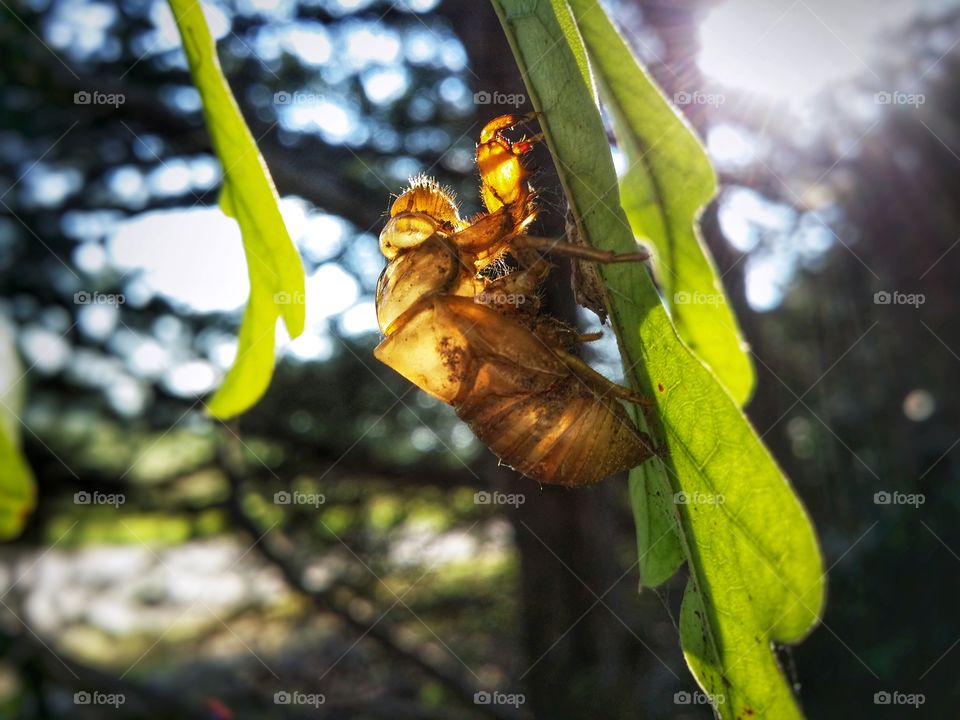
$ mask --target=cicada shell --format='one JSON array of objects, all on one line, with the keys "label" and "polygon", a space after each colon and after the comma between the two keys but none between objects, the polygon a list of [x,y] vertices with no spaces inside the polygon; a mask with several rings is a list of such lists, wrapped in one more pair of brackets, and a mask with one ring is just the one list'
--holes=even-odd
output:
[{"label": "cicada shell", "polygon": [[[483,128],[476,155],[482,181],[481,194],[487,212],[468,220],[461,217],[454,196],[427,177],[417,177],[391,205],[390,218],[380,236],[380,247],[388,262],[376,290],[378,322],[385,338],[374,351],[376,357],[428,393],[451,405],[476,434],[505,464],[542,483],[575,486],[590,484],[645,461],[655,453],[650,437],[638,430],[618,398],[630,393],[597,374],[572,353],[569,338],[577,334],[536,313],[535,288],[550,266],[542,260],[529,261],[525,268],[493,277],[487,269],[505,253],[517,254],[515,246],[536,215],[533,191],[520,158],[533,145],[531,140],[511,142],[502,133],[524,118],[504,115]],[[529,302],[498,303],[500,297],[527,298]]]}]

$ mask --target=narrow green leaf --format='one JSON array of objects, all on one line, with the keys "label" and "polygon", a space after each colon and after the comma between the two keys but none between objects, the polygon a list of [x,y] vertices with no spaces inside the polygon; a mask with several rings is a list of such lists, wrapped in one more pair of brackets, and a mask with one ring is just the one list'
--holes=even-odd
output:
[{"label": "narrow green leaf", "polygon": [[302,264],[279,211],[278,196],[267,168],[221,70],[214,41],[208,29],[198,0],[170,0],[184,46],[192,78],[201,96],[206,123],[216,152],[224,169],[221,209],[240,224],[250,280],[250,296],[241,327],[236,361],[221,386],[206,407],[215,417],[226,418],[244,412],[260,398],[269,384],[274,365],[276,320],[282,316],[290,337],[297,337],[303,330],[305,319],[304,290],[305,282]]},{"label": "narrow green leaf", "polygon": [[565,0],[550,0],[568,44],[576,59],[578,68],[585,84],[589,89],[595,100],[598,100],[585,47],[579,35],[579,30],[571,8]]},{"label": "narrow green leaf", "polygon": [[31,471],[21,451],[5,428],[0,428],[0,540],[6,540],[17,536],[21,531],[28,517],[35,505],[35,482]]},{"label": "narrow green leaf", "polygon": [[[633,513],[635,520],[641,582],[643,586],[656,587],[669,580],[686,559],[677,531],[676,513],[665,466],[660,463],[648,462],[630,471],[629,486]],[[634,418],[640,420],[639,413],[634,413]]]},{"label": "narrow green leaf", "polygon": [[650,242],[654,249],[658,278],[678,332],[691,349],[711,368],[741,406],[750,398],[755,381],[754,370],[723,286],[695,222],[704,206],[716,195],[716,175],[700,141],[636,59],[604,11],[595,0],[569,0],[606,104],[612,115],[615,133],[629,167],[621,181],[621,202],[635,235]]},{"label": "narrow green leaf", "polygon": [[27,518],[35,506],[36,490],[34,477],[20,449],[20,424],[19,415],[22,411],[25,398],[22,381],[22,368],[14,343],[12,330],[8,322],[0,318],[0,540],[11,539],[21,532]]},{"label": "narrow green leaf", "polygon": [[[662,464],[648,463],[630,472],[629,486],[637,531],[638,559],[642,584],[651,587],[659,586],[671,577],[682,564],[685,556],[679,540],[666,470]],[[589,69],[584,69],[581,64],[586,52],[575,26],[572,31],[566,20],[573,21],[573,16],[565,0],[551,0],[553,10],[559,20],[566,42],[554,39],[543,30],[544,53],[524,68],[516,40],[508,29],[507,38],[520,65],[528,90],[537,64],[572,44],[580,48],[572,50],[576,63],[576,70],[585,82],[574,94],[579,107],[588,108],[585,112],[597,115],[596,98]],[[560,153],[554,146],[553,136],[548,133],[546,138],[559,171],[559,175],[572,209],[574,197],[585,198],[584,202],[591,212],[601,212],[607,207],[618,207],[616,176],[604,185],[588,186],[579,182],[561,167],[567,157],[576,157],[589,164],[592,145],[582,143],[575,137],[569,139],[571,145]],[[537,109],[550,108],[542,123],[546,130],[553,117],[562,111],[562,103],[567,102],[559,83],[554,82],[539,91],[550,93],[549,100],[534,97]],[[515,3],[513,12],[517,18],[536,17],[527,8],[538,4]],[[633,412],[633,416],[641,430],[648,430],[646,420],[641,413]],[[630,229],[620,213],[616,218],[628,235]],[[577,123],[576,109],[570,108],[567,121]],[[601,157],[610,158],[609,147],[604,143]],[[575,77],[570,67],[560,77]],[[589,99],[580,98],[585,88]],[[578,187],[572,191],[570,183],[577,183]]]},{"label": "narrow green leaf", "polygon": [[[770,643],[798,642],[817,623],[823,600],[822,562],[811,523],[787,481],[730,394],[679,337],[649,276],[642,268],[626,264],[601,267],[608,304],[628,373],[640,389],[656,399],[661,430],[656,432],[669,450],[661,494],[671,498],[679,542],[691,573],[681,616],[681,643],[689,665],[722,718],[798,718],[802,715],[776,662]],[[620,203],[615,171],[600,115],[589,89],[580,81],[576,60],[550,3],[494,0],[541,124],[579,230],[596,247],[623,252],[635,248],[634,237]]]}]

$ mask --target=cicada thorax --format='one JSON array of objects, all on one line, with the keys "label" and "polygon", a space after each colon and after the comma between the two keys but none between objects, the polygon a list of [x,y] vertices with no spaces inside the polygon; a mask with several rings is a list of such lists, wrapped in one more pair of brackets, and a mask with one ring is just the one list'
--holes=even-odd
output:
[{"label": "cicada thorax", "polygon": [[452,288],[459,273],[459,264],[455,253],[443,239],[435,235],[419,246],[416,252],[403,253],[387,265],[380,277],[377,292],[377,317],[381,332],[388,336],[392,333],[399,317],[409,310],[422,298],[433,293],[446,292]]}]

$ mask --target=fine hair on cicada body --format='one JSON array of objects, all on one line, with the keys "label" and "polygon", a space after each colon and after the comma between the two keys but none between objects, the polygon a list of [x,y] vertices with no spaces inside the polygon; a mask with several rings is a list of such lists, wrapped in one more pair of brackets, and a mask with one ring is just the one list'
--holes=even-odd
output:
[{"label": "fine hair on cicada body", "polygon": [[[597,338],[599,334],[579,335],[558,320],[539,313],[537,289],[551,268],[541,252],[561,252],[582,260],[600,262],[645,260],[645,252],[616,255],[582,245],[528,235],[527,231],[538,211],[522,158],[539,138],[511,141],[504,133],[531,116],[503,115],[491,121],[481,131],[476,157],[481,179],[481,198],[486,211],[471,219],[461,217],[454,195],[427,176],[416,177],[391,205],[388,220],[380,236],[380,248],[388,262],[377,285],[377,317],[384,339],[374,351],[376,357],[426,392],[451,405],[477,436],[506,464],[541,483],[574,486],[587,485],[637,465],[656,454],[651,438],[637,429],[621,401],[648,404],[647,400],[601,376],[575,355],[576,344]],[[520,268],[510,271],[499,261],[508,253]]]}]

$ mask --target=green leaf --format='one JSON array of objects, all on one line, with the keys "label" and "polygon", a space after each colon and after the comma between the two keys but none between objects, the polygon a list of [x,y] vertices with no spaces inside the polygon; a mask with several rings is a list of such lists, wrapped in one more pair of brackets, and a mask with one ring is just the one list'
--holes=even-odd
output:
[{"label": "green leaf", "polygon": [[183,43],[192,77],[202,99],[204,115],[214,148],[224,169],[224,178],[220,204],[224,213],[238,221],[242,234],[250,281],[250,296],[240,331],[237,359],[221,386],[206,407],[216,417],[227,418],[244,412],[260,398],[268,386],[274,368],[276,320],[282,316],[290,337],[296,337],[303,331],[305,319],[304,290],[305,282],[302,264],[279,211],[278,197],[267,167],[245,122],[220,67],[214,41],[208,29],[198,0],[170,0]]},{"label": "green leaf", "polygon": [[[648,462],[630,471],[629,485],[632,508],[635,520],[641,585],[656,587],[669,580],[686,559],[678,534],[675,510],[666,467],[660,463]],[[645,421],[639,413],[634,413],[634,418],[648,431]]]},{"label": "green leaf", "polygon": [[[685,557],[677,531],[675,513],[665,468],[660,464],[648,463],[630,472],[630,492],[637,529],[638,559],[642,584],[655,587],[669,579],[683,563]],[[586,163],[591,163],[589,142],[586,146],[576,137],[558,137],[557,141],[569,140],[569,146],[560,151],[555,148],[553,136],[548,133],[546,139],[558,168],[571,208],[575,208],[573,197],[584,198],[584,206],[598,212],[607,207],[618,207],[616,176],[604,184],[591,187],[578,181],[561,167],[566,158],[577,158]],[[597,111],[590,70],[581,65],[587,56],[569,7],[563,0],[551,0],[553,9],[561,25],[566,42],[550,39],[545,52],[551,55],[558,49],[575,45],[572,51],[576,60],[576,71],[584,79],[584,84],[576,87],[576,103],[594,117]],[[560,93],[564,88],[551,86],[546,90],[554,96],[548,102],[534,96],[537,109],[550,108],[549,117],[545,116],[544,129],[560,109],[559,104],[569,101]],[[515,56],[523,69],[515,39],[508,30],[507,37]],[[621,213],[613,217],[622,225],[620,235],[631,234]],[[645,419],[641,413],[632,413],[641,429],[648,430]],[[599,158],[610,158],[609,148],[605,141]],[[524,69],[524,79],[529,89],[532,74]],[[516,12],[518,17],[524,16],[523,3],[518,3]],[[570,111],[567,122],[577,123],[575,111]],[[529,66],[536,69],[539,58]],[[577,183],[577,188],[570,189],[570,183]],[[581,97],[585,88],[589,98]],[[601,195],[594,188],[603,188]]]},{"label": "green leaf", "polygon": [[[715,708],[722,718],[762,717],[784,719],[802,717],[773,653],[771,643],[798,643],[818,621],[823,601],[822,561],[811,523],[791,487],[730,394],[680,338],[650,278],[642,267],[620,264],[601,267],[608,305],[627,371],[640,389],[656,399],[660,429],[653,432],[667,445],[666,474],[634,474],[635,504],[642,484],[661,482],[661,509],[638,514],[637,523],[668,517],[663,498],[673,498],[669,510],[690,575],[681,615],[681,642],[688,665],[705,691],[716,699]],[[623,252],[635,249],[635,240],[620,203],[615,171],[599,111],[588,87],[580,79],[576,59],[551,3],[494,0],[541,124],[580,233],[595,247]],[[657,496],[646,487],[645,499]]]},{"label": "green leaf", "polygon": [[551,0],[558,21],[566,38],[568,46],[574,54],[580,74],[596,101],[597,97],[586,49],[580,38],[576,20],[570,6],[562,0]]},{"label": "green leaf", "polygon": [[654,250],[658,279],[679,333],[691,349],[711,368],[741,406],[750,398],[755,382],[753,366],[717,272],[695,222],[703,208],[716,194],[716,175],[701,143],[636,59],[603,10],[594,0],[570,0],[607,108],[610,110],[619,147],[624,152],[629,168],[621,180],[621,202],[635,235],[650,242]]},{"label": "green leaf", "polygon": [[13,340],[13,333],[9,323],[0,317],[0,540],[11,539],[20,533],[27,518],[35,506],[36,496],[35,480],[19,446],[20,438],[20,424],[19,415],[22,411],[24,399],[22,380],[23,373]]},{"label": "green leaf", "polygon": [[35,482],[31,471],[20,449],[5,428],[0,428],[0,541],[16,537],[22,530],[27,518],[35,506]]}]

